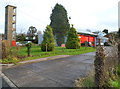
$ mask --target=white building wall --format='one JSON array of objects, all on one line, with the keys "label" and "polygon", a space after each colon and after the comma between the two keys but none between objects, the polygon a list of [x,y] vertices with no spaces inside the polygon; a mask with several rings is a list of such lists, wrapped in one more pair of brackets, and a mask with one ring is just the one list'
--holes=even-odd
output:
[{"label": "white building wall", "polygon": [[38,45],[40,45],[41,44],[43,39],[43,35],[42,34],[38,34]]}]

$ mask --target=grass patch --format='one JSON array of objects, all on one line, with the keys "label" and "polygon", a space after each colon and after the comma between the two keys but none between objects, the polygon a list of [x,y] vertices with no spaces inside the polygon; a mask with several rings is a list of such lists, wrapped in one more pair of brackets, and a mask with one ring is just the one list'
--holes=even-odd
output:
[{"label": "grass patch", "polygon": [[75,81],[75,87],[85,87],[89,88],[94,87],[94,79],[91,77],[84,77],[86,78],[81,78]]},{"label": "grass patch", "polygon": [[95,88],[94,79],[94,71],[91,71],[87,76],[82,78],[77,78],[79,79],[75,80],[74,85],[76,87],[86,87],[86,89],[93,89],[94,86]]},{"label": "grass patch", "polygon": [[[55,50],[54,51],[46,52],[41,51],[41,50],[40,46],[32,46],[31,51],[31,55],[29,58],[27,55],[27,48],[26,47],[22,47],[18,49],[18,48],[15,47],[11,48],[15,50],[16,48],[17,52],[16,50],[17,54],[16,52],[17,56],[18,59],[17,62],[22,61],[35,59],[47,57],[51,56],[62,55],[77,55],[90,52],[94,52],[95,50],[95,49],[91,47],[87,47],[86,51],[85,48],[86,47],[82,47],[79,49],[68,49],[64,48],[64,50],[60,47],[55,47]],[[8,63],[6,62],[10,63],[10,59],[9,61],[5,61],[4,63]]]},{"label": "grass patch", "polygon": [[[40,46],[32,46],[31,51],[31,55],[33,56],[40,55],[38,56],[42,55],[40,56],[45,55],[49,55],[49,56],[54,54],[55,55],[76,55],[90,52],[94,52],[95,50],[95,49],[91,47],[87,47],[86,51],[84,46],[83,48],[82,46],[80,49],[68,49],[64,48],[64,52],[61,47],[56,47],[54,51],[46,52],[41,51],[41,50]],[[25,47],[21,48],[19,51],[18,49],[18,54],[21,56],[26,56],[27,54],[26,50],[28,49]]]},{"label": "grass patch", "polygon": [[0,60],[1,63],[6,64],[10,64],[11,63],[16,64],[18,64],[16,63],[20,61],[16,58],[14,57],[10,57],[6,58],[2,60]]},{"label": "grass patch", "polygon": [[113,77],[109,79],[108,84],[110,87],[114,87],[120,89],[120,64],[116,67],[116,71],[115,72],[114,70],[115,74],[111,76]]},{"label": "grass patch", "polygon": [[[81,78],[77,78],[79,79],[75,80],[75,84],[74,82],[75,87],[85,87],[87,89],[92,89],[96,87],[94,80],[94,74],[95,76],[94,71],[90,71],[92,72],[89,72],[88,76]],[[105,82],[104,86],[103,84],[104,89],[112,88],[115,89],[120,89],[120,78],[118,70],[120,70],[120,66],[119,64],[116,68],[117,70],[113,72],[116,74],[113,74],[110,76],[109,77]]]}]

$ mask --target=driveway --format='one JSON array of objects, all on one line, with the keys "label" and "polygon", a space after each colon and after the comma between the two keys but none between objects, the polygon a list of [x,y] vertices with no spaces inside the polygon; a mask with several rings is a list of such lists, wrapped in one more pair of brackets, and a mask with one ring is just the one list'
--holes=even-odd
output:
[{"label": "driveway", "polygon": [[94,59],[95,53],[93,52],[88,53],[79,55],[72,56],[64,58],[60,58],[53,60],[48,60],[35,63],[25,64],[18,65],[11,68],[5,69],[4,68],[3,73],[18,87],[73,87],[74,80],[80,77],[83,77],[87,75],[90,71],[94,69]]}]

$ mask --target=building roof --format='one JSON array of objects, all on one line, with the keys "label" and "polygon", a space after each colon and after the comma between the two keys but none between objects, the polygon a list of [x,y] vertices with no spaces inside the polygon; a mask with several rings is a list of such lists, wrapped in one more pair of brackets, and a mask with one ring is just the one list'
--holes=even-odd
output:
[{"label": "building roof", "polygon": [[84,34],[97,36],[97,34],[84,30],[80,30],[76,32],[79,34]]},{"label": "building roof", "polygon": [[7,8],[8,6],[16,8],[16,6],[8,5],[4,8]]}]

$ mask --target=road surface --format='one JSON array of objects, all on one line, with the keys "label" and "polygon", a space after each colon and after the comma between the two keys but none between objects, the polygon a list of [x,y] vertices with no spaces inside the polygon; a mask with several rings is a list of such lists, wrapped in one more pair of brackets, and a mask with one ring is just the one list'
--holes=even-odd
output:
[{"label": "road surface", "polygon": [[25,64],[18,65],[11,68],[5,69],[4,68],[3,73],[16,85],[14,86],[21,87],[73,87],[74,80],[80,77],[85,77],[90,71],[94,69],[94,64],[95,52],[91,52],[89,53],[78,55],[72,56],[64,58],[60,58],[52,60],[48,60],[35,63]]}]

